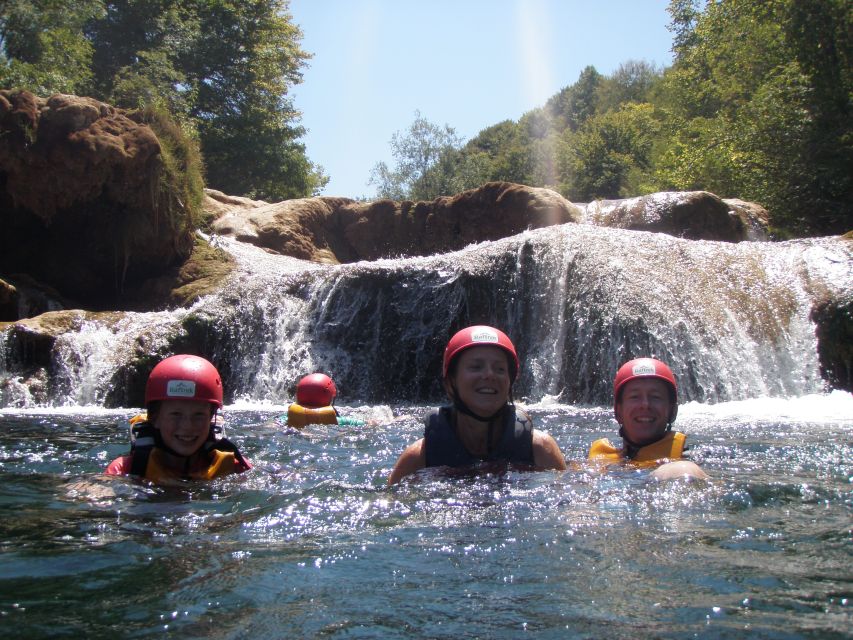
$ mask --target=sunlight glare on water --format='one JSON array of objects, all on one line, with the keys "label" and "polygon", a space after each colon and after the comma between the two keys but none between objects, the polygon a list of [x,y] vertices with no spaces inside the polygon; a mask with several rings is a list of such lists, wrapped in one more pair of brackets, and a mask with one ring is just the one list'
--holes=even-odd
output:
[{"label": "sunlight glare on water", "polygon": [[[225,407],[227,431],[256,466],[248,476],[168,488],[97,475],[109,461],[127,450],[127,431],[119,423],[132,411],[79,408],[42,412],[11,410],[0,413],[0,541],[0,629],[19,638],[105,636],[117,628],[134,638],[173,632],[183,637],[516,637],[528,631],[539,637],[850,637],[851,483],[850,394],[838,392],[799,398],[682,405],[677,426],[689,434],[690,454],[713,478],[708,482],[653,482],[644,471],[617,468],[603,474],[581,463],[564,473],[448,474],[430,469],[390,490],[384,483],[399,452],[420,435],[426,406],[341,408],[379,421],[372,427],[314,426],[298,432],[269,423],[284,407],[243,404]],[[529,407],[538,426],[553,434],[569,460],[582,461],[592,439],[616,436],[608,408],[562,405],[550,399]]]}]

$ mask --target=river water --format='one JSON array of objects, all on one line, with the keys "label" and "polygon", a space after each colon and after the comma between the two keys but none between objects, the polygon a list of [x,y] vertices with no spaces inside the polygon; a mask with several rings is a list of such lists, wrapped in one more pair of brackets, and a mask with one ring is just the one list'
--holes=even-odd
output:
[{"label": "river water", "polygon": [[[230,405],[224,410],[228,433],[255,465],[252,473],[211,483],[164,488],[98,475],[108,462],[128,449],[124,420],[134,412],[91,407],[0,410],[0,630],[5,637],[358,638],[851,638],[853,482],[852,395],[839,391],[799,397],[681,405],[677,426],[689,434],[690,454],[712,477],[708,482],[654,482],[646,472],[618,468],[603,474],[579,464],[567,472],[476,474],[454,477],[427,471],[389,490],[385,478],[405,445],[419,437],[426,405],[343,407],[343,412],[377,422],[365,427],[313,426],[301,432],[270,426],[269,420],[284,408],[270,405]],[[538,427],[552,433],[569,460],[581,460],[594,438],[616,435],[610,408],[541,403],[529,406]]]}]

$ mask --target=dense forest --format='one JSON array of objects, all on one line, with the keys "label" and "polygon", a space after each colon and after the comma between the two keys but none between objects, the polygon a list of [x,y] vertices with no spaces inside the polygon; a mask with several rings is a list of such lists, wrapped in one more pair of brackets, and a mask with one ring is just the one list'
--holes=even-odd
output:
[{"label": "dense forest", "polygon": [[[497,179],[552,188],[574,202],[626,197],[664,190],[703,190],[760,203],[770,210],[777,237],[843,233],[852,229],[853,190],[853,5],[847,0],[672,0],[669,7],[674,57],[673,65],[662,70],[642,61],[627,61],[609,76],[587,66],[576,81],[518,120],[491,125],[466,142],[451,127],[432,124],[417,114],[411,127],[391,139],[396,166],[377,164],[371,178],[382,198],[431,200]],[[0,88],[25,88],[40,96],[60,92],[88,95],[127,108],[157,108],[171,115],[198,143],[204,159],[207,185],[232,194],[272,200],[312,195],[328,182],[321,169],[310,162],[300,138],[305,134],[287,91],[300,81],[310,54],[299,47],[302,35],[289,14],[287,0],[0,0]]]}]

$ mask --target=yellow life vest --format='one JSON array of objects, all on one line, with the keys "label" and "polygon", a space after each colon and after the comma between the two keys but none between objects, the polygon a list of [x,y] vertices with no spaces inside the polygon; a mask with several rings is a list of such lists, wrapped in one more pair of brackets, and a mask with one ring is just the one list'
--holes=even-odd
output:
[{"label": "yellow life vest", "polygon": [[[232,451],[213,448],[206,452],[208,463],[206,467],[197,468],[186,473],[175,470],[174,466],[167,463],[166,452],[153,445],[155,441],[151,434],[153,427],[147,421],[147,414],[138,414],[129,419],[132,432],[132,440],[136,446],[142,446],[142,450],[137,449],[136,455],[145,456],[142,462],[145,466],[143,477],[155,483],[161,483],[172,480],[184,479],[201,480],[209,480],[234,473],[240,473],[247,470],[247,465],[241,463],[236,454]],[[224,439],[220,442],[231,443]]]},{"label": "yellow life vest", "polygon": [[628,458],[625,454],[623,449],[613,446],[606,437],[593,442],[590,448],[588,459],[609,463],[628,462],[641,467],[655,466],[660,461],[666,459],[678,459],[682,458],[686,435],[680,432],[668,432],[664,437],[655,442],[640,448],[633,458]]},{"label": "yellow life vest", "polygon": [[209,465],[205,468],[193,470],[186,475],[165,464],[163,458],[165,454],[161,449],[153,448],[149,455],[144,477],[152,482],[159,483],[164,481],[181,479],[204,480],[210,480],[233,473],[238,473],[244,469],[238,464],[234,453],[229,451],[212,450],[208,453],[209,457]]},{"label": "yellow life vest", "polygon": [[305,407],[296,403],[292,403],[288,409],[288,417],[287,422],[289,426],[296,428],[302,428],[310,424],[336,424],[338,423],[336,410],[331,406],[319,407]]}]

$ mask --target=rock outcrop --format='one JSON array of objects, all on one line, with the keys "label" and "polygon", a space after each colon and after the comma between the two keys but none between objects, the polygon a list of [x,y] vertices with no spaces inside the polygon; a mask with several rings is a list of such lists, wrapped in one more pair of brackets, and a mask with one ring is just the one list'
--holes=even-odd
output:
[{"label": "rock outcrop", "polygon": [[136,300],[137,289],[149,279],[164,276],[184,262],[193,250],[194,223],[181,187],[186,167],[167,167],[164,158],[165,151],[146,114],[122,110],[90,98],[58,94],[44,100],[25,91],[0,91],[0,206],[4,211],[3,232],[0,236],[0,274],[24,273],[85,309],[127,308],[128,302]]},{"label": "rock outcrop", "polygon": [[318,197],[270,203],[226,196],[218,192],[208,191],[205,208],[215,232],[285,255],[321,263],[343,263],[401,256],[421,256],[457,250],[469,244],[508,237],[529,229],[570,222],[664,233],[678,237],[733,242],[768,239],[768,213],[759,205],[739,200],[723,200],[708,192],[660,193],[624,200],[598,201],[585,205],[575,205],[552,190],[502,182],[493,182],[451,197],[441,197],[429,202],[391,201],[360,202],[346,198]]},{"label": "rock outcrop", "polygon": [[216,193],[208,193],[208,211],[229,207],[212,225],[216,232],[289,256],[324,263],[343,263],[399,256],[421,256],[456,250],[473,243],[504,238],[528,229],[579,221],[581,217],[580,209],[551,190],[501,182],[493,182],[451,197],[443,197],[427,202],[381,200],[365,203],[345,198],[315,197],[268,204],[254,201],[225,203]]},{"label": "rock outcrop", "polygon": [[736,242],[747,240],[768,240],[768,212],[759,205],[734,199],[724,200],[708,192],[698,191],[694,192],[663,192],[622,200],[601,200],[586,204],[584,211],[584,221],[597,226],[658,232],[688,239]]}]

